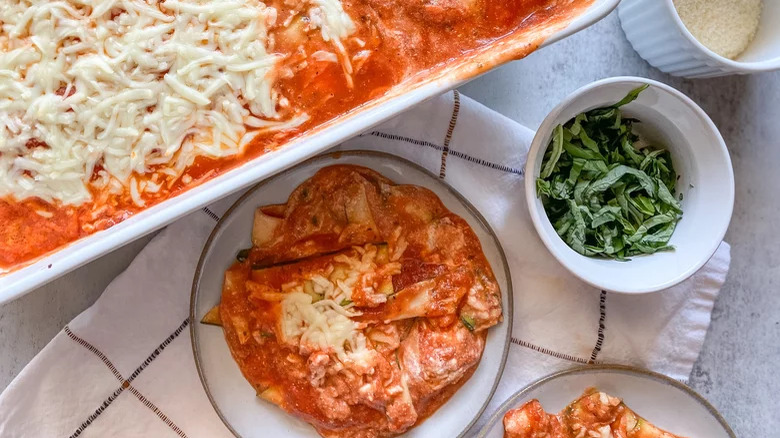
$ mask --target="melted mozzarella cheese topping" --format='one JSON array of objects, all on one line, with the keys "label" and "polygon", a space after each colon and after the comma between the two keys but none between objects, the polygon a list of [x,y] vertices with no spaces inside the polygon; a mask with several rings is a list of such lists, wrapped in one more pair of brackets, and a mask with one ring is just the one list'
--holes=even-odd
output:
[{"label": "melted mozzarella cheese topping", "polygon": [[311,295],[301,292],[292,292],[286,294],[281,304],[281,331],[284,342],[298,346],[303,353],[309,354],[315,351],[323,351],[335,354],[339,360],[344,361],[365,356],[366,352],[366,339],[358,324],[349,317],[356,316],[331,299],[325,299],[314,302]]},{"label": "melted mozzarella cheese topping", "polygon": [[[34,197],[76,206],[92,200],[92,189],[115,194],[129,193],[136,205],[143,206],[143,193],[156,193],[163,185],[176,181],[199,155],[215,158],[237,155],[260,132],[294,128],[309,119],[305,113],[279,110],[289,103],[274,90],[273,71],[283,56],[266,52],[268,30],[277,24],[277,11],[256,0],[6,0],[0,12],[0,197],[12,196],[18,200]],[[343,51],[341,40],[356,29],[338,0],[299,0],[310,5],[309,14],[316,17],[324,39]]]},{"label": "melted mozzarella cheese topping", "polygon": [[[281,303],[280,327],[283,341],[291,345],[297,346],[302,352],[309,354],[315,351],[334,353],[339,360],[363,363],[367,361],[366,337],[361,327],[351,318],[361,314],[353,310],[352,294],[363,276],[372,276],[377,270],[376,258],[377,254],[377,246],[368,243],[365,247],[353,247],[356,253],[351,256],[340,254],[333,258],[336,268],[332,263],[322,272],[314,273],[301,281],[283,285],[284,297]],[[396,273],[400,272],[400,264],[393,261],[392,266]],[[373,293],[373,287],[368,284],[369,292]]]}]

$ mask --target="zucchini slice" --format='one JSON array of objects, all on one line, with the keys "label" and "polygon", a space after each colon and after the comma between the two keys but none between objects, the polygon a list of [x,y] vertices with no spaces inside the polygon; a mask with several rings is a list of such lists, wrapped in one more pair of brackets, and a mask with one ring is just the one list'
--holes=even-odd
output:
[{"label": "zucchini slice", "polygon": [[218,304],[208,311],[201,320],[201,323],[204,324],[218,326],[222,327],[222,323],[220,315],[220,309]]}]

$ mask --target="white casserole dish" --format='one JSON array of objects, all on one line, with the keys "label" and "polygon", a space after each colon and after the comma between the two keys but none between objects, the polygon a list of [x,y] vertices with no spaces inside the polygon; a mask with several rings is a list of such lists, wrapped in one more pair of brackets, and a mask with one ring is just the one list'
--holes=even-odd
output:
[{"label": "white casserole dish", "polygon": [[405,90],[396,90],[378,101],[294,140],[278,150],[265,154],[184,193],[147,209],[108,229],[83,238],[22,268],[0,275],[0,304],[7,302],[133,240],[158,229],[189,213],[229,194],[235,192],[331,147],[368,129],[430,98],[457,87],[489,70],[512,60],[540,39],[542,35],[550,34],[538,47],[544,47],[571,35],[597,22],[611,12],[620,0],[595,0],[592,4],[566,27],[554,24],[540,27],[531,31],[510,35],[476,51],[468,57],[460,59]]}]

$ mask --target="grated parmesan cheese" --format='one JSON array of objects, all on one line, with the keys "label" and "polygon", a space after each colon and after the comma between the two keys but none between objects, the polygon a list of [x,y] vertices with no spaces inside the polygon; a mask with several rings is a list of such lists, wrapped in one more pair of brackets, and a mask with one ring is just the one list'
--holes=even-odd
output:
[{"label": "grated parmesan cheese", "polygon": [[696,39],[709,49],[726,58],[734,59],[744,52],[755,37],[758,29],[762,8],[762,0],[674,0],[674,4],[681,19],[687,28]]},{"label": "grated parmesan cheese", "polygon": [[[306,113],[279,114],[280,97],[274,89],[272,73],[284,56],[266,52],[268,29],[276,25],[277,11],[257,0],[6,0],[0,13],[0,197],[11,196],[18,200],[34,197],[76,206],[92,200],[92,189],[115,194],[127,193],[137,205],[144,206],[143,193],[157,193],[164,182],[179,179],[198,156],[218,158],[236,155],[259,133],[294,128],[308,120]],[[340,40],[356,30],[339,0],[311,0],[309,14],[317,17],[322,36],[349,62]]]}]

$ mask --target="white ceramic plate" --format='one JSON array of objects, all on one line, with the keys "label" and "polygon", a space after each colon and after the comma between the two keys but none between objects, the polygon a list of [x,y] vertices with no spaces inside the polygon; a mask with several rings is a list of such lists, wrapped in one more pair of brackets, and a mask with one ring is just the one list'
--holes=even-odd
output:
[{"label": "white ceramic plate", "polygon": [[712,405],[684,384],[657,373],[629,367],[605,365],[584,367],[558,373],[544,378],[532,384],[514,395],[502,405],[479,434],[478,438],[502,438],[504,433],[503,418],[506,412],[520,406],[533,399],[538,399],[547,412],[558,412],[579,396],[587,387],[596,387],[609,394],[621,398],[632,409],[651,423],[674,434],[691,438],[736,438],[733,432]]},{"label": "white ceramic plate", "polygon": [[471,379],[443,406],[432,416],[404,436],[411,437],[462,437],[483,411],[491,397],[503,371],[510,338],[513,306],[510,274],[503,251],[495,235],[482,216],[454,190],[429,172],[413,163],[388,154],[364,151],[330,153],[310,159],[261,183],[241,197],[226,213],[217,225],[206,244],[195,275],[191,301],[191,335],[195,360],[202,383],[213,406],[227,427],[237,436],[245,438],[258,437],[317,437],[315,430],[306,423],[294,418],[275,406],[256,397],[255,391],[244,378],[231,356],[221,328],[198,323],[205,313],[220,301],[224,272],[233,262],[238,250],[251,246],[250,235],[254,211],[258,206],[285,202],[292,190],[322,167],[335,164],[354,164],[371,168],[398,183],[419,185],[428,188],[438,195],[446,207],[466,220],[478,236],[501,289],[504,314],[504,321],[489,331],[482,359]]}]

